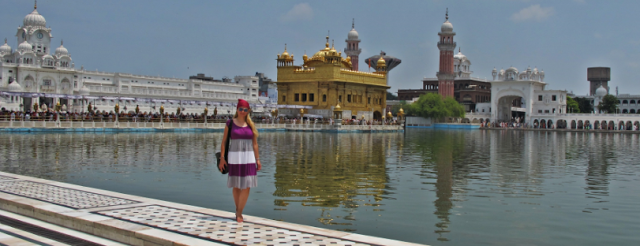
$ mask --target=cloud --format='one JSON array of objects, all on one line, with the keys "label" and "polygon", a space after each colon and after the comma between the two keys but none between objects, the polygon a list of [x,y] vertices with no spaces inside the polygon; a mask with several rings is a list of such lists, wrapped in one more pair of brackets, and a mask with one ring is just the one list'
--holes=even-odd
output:
[{"label": "cloud", "polygon": [[516,13],[511,16],[511,20],[519,22],[524,21],[534,20],[539,22],[544,20],[553,15],[555,11],[553,7],[542,8],[539,4],[536,4],[523,9]]},{"label": "cloud", "polygon": [[301,4],[296,4],[292,9],[285,14],[280,17],[281,22],[282,21],[298,21],[311,20],[313,17],[313,11],[311,7],[308,3],[299,3]]}]

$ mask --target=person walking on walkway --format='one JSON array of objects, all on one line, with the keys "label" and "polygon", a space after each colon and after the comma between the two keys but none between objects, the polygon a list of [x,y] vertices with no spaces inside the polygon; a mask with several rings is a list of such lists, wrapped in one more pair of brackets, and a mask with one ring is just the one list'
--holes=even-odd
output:
[{"label": "person walking on walkway", "polygon": [[[250,188],[257,186],[257,171],[262,169],[259,157],[259,150],[257,140],[258,132],[254,124],[249,115],[250,107],[249,103],[239,98],[237,106],[237,111],[232,119],[228,120],[224,133],[222,143],[226,143],[227,138],[230,138],[227,159],[222,154],[219,169],[228,169],[228,179],[227,186],[233,189],[233,195],[236,208],[236,218],[237,222],[243,222],[243,218],[242,214],[248,199]],[[225,144],[221,144],[221,154],[225,152]],[[227,133],[230,126],[232,130],[229,135]]]}]

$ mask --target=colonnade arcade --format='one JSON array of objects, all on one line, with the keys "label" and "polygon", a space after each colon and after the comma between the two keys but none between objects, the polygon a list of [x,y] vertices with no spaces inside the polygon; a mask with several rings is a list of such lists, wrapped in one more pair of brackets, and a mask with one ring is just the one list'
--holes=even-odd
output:
[{"label": "colonnade arcade", "polygon": [[[532,121],[532,128],[549,129],[578,129],[601,130],[625,130],[636,131],[640,130],[640,116],[616,117],[620,115],[603,115],[593,116],[591,118],[587,117],[574,118],[574,119],[564,117],[558,118],[537,118]],[[565,116],[571,117],[571,113]]]}]

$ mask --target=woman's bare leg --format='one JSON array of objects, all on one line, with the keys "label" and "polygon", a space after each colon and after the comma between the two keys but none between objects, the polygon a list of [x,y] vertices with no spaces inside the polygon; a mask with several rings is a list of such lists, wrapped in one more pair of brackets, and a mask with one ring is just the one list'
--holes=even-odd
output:
[{"label": "woman's bare leg", "polygon": [[232,191],[234,199],[235,206],[236,212],[236,220],[238,217],[238,212],[239,202],[241,191],[241,189],[237,188],[233,188],[233,191]]},{"label": "woman's bare leg", "polygon": [[242,222],[243,220],[242,214],[248,199],[250,191],[250,188],[246,188],[246,189],[239,190],[239,197],[237,205],[237,217],[239,214],[239,217],[238,222]]}]

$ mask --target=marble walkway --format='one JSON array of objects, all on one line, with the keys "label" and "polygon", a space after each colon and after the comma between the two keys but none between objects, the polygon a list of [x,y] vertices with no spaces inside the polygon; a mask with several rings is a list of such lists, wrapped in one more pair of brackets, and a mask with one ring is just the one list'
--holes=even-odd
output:
[{"label": "marble walkway", "polygon": [[[47,180],[0,172],[0,218],[5,213],[10,213],[68,229],[102,238],[107,241],[96,245],[115,245],[119,243],[131,245],[418,245],[413,243],[295,224],[246,215],[244,223],[236,223],[234,213],[158,200]],[[3,224],[0,224],[0,245],[4,237],[7,240],[24,240],[3,232]],[[53,243],[47,245],[66,245]]]}]

